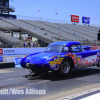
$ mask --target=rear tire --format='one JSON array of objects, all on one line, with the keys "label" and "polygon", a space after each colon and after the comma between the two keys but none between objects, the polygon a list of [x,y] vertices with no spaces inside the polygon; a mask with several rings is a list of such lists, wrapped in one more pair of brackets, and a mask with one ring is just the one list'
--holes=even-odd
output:
[{"label": "rear tire", "polygon": [[67,59],[63,61],[59,69],[60,70],[54,71],[53,70],[53,74],[57,76],[69,76],[71,74],[72,70],[72,64],[70,60]]}]

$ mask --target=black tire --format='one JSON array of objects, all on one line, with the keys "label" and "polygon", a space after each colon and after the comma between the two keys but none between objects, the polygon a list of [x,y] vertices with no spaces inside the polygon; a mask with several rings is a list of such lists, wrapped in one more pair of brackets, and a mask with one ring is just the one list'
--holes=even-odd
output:
[{"label": "black tire", "polygon": [[69,76],[71,74],[72,70],[72,64],[70,60],[67,59],[63,61],[59,69],[60,70],[54,71],[53,70],[53,74],[57,76]]},{"label": "black tire", "polygon": [[100,67],[100,58],[98,64],[97,62],[97,67]]}]

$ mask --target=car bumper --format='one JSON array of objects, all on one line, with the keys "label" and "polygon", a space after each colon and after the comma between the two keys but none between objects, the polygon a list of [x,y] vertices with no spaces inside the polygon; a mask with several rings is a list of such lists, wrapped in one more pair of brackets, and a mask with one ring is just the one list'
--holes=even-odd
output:
[{"label": "car bumper", "polygon": [[31,69],[33,72],[37,72],[42,71],[40,72],[48,71],[49,70],[48,66],[38,65],[30,63],[26,63],[26,67],[27,69]]}]

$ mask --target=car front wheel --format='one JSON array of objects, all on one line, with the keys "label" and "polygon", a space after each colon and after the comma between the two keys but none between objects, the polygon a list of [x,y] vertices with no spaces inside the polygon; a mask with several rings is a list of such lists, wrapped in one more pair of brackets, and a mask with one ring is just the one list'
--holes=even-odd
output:
[{"label": "car front wheel", "polygon": [[70,60],[67,59],[63,61],[58,71],[53,71],[53,74],[57,76],[69,76],[71,74],[72,68],[72,64]]}]

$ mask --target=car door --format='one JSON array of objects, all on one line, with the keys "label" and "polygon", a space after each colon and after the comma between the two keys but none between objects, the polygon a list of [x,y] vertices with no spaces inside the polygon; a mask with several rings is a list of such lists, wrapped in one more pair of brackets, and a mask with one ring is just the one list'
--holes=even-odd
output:
[{"label": "car door", "polygon": [[77,44],[79,45],[72,45],[70,48],[70,52],[76,56],[76,63],[75,67],[80,68],[82,68],[92,65],[92,61],[91,63],[92,58],[90,56],[93,54],[89,51],[86,51],[82,49],[81,45]]}]

